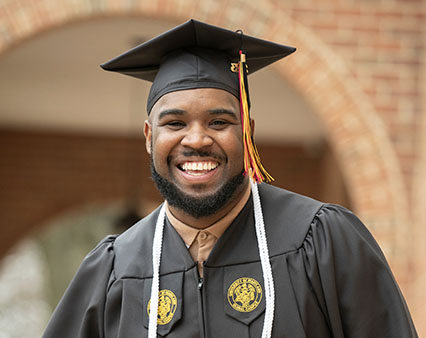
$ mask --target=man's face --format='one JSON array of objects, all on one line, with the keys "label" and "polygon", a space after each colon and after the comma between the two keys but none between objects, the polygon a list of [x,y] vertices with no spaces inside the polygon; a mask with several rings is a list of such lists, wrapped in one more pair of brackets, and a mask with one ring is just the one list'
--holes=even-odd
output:
[{"label": "man's face", "polygon": [[[147,150],[151,156],[154,171],[162,178],[172,183],[180,192],[189,197],[200,199],[206,199],[220,192],[231,181],[242,174],[243,168],[243,151],[239,101],[232,95],[224,90],[208,88],[172,92],[163,96],[153,107],[149,119],[145,124],[144,132],[147,140]],[[239,184],[243,183],[240,178]]]}]

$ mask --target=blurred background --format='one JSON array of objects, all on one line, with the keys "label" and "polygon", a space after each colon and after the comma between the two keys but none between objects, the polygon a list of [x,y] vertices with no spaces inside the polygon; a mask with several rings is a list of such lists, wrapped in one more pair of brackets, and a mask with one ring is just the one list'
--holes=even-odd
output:
[{"label": "blurred background", "polygon": [[298,51],[288,58],[250,77],[252,114],[256,122],[256,140],[265,166],[274,177],[278,186],[329,202],[341,204],[353,210],[367,225],[383,248],[406,298],[421,336],[426,334],[426,182],[426,54],[426,0],[257,0],[61,0],[0,0],[0,338],[30,338],[40,336],[52,311],[84,256],[107,234],[122,232],[162,202],[150,179],[149,164],[142,134],[148,83],[101,71],[100,64],[161,32],[192,18],[296,47]]}]

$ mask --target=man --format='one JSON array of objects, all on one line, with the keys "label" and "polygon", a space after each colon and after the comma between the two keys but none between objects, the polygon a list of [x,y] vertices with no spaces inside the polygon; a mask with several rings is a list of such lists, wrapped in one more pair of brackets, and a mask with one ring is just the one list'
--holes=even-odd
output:
[{"label": "man", "polygon": [[105,69],[153,81],[147,105],[148,118],[144,128],[147,150],[151,157],[152,178],[166,200],[159,208],[121,235],[108,237],[86,257],[49,323],[44,337],[104,337],[108,338],[153,337],[224,337],[409,338],[417,336],[404,300],[380,249],[366,228],[353,214],[339,206],[328,205],[260,182],[271,178],[261,165],[252,137],[253,123],[248,115],[249,105],[246,74],[251,73],[293,52],[293,48],[272,43],[191,20],[135,48],[103,65]]}]

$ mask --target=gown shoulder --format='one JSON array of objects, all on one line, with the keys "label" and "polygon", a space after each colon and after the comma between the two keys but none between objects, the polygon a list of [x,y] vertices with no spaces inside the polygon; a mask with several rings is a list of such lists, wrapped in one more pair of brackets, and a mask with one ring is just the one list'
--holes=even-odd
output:
[{"label": "gown shoulder", "polygon": [[298,252],[303,263],[305,274],[322,310],[326,315],[333,337],[340,337],[411,338],[418,337],[409,313],[408,308],[384,255],[379,246],[365,225],[350,211],[340,206],[328,204],[324,204],[318,211],[312,221],[308,232]]},{"label": "gown shoulder", "polygon": [[59,337],[66,338],[89,338],[103,337],[103,326],[104,310],[107,292],[110,285],[114,279],[114,243],[117,235],[110,235],[100,242],[84,259],[53,314],[42,337],[45,338],[55,338]]}]

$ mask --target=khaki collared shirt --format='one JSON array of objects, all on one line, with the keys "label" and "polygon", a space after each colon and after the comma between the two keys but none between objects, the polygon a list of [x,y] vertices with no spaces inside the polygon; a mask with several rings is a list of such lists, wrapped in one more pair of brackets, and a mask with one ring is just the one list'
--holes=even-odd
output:
[{"label": "khaki collared shirt", "polygon": [[198,229],[190,226],[182,222],[173,216],[166,201],[166,213],[169,220],[172,225],[184,241],[193,259],[198,262],[198,269],[201,277],[203,274],[203,269],[202,265],[204,261],[206,261],[210,253],[217,241],[241,211],[250,197],[250,185],[247,184],[246,190],[238,203],[223,217],[215,223],[204,229]]}]

